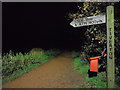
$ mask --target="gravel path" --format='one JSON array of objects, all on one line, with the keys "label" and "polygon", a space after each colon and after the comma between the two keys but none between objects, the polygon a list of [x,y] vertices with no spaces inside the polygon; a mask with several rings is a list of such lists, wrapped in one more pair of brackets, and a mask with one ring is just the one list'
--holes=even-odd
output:
[{"label": "gravel path", "polygon": [[39,67],[20,77],[3,85],[3,88],[73,88],[81,84],[83,84],[83,83],[85,79],[79,74],[75,71],[74,71],[72,66],[73,62],[71,55],[71,53],[69,52],[65,52],[59,56],[54,58],[48,62]]}]

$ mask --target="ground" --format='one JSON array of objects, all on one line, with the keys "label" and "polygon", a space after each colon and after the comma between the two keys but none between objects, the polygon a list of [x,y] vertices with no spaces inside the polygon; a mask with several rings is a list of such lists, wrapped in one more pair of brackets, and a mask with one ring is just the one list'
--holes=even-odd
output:
[{"label": "ground", "polygon": [[48,62],[39,67],[35,69],[34,69],[28,73],[12,81],[10,81],[2,86],[4,87],[2,88],[73,88],[80,85],[81,83],[82,85],[85,80],[85,78],[79,74],[74,70],[72,65],[73,63],[72,56],[71,58],[71,53],[69,52],[65,52],[59,56],[54,58]]}]

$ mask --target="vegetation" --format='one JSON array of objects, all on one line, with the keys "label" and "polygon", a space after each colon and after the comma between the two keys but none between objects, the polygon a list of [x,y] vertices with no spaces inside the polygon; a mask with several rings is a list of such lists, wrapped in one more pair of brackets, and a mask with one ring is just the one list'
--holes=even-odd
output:
[{"label": "vegetation", "polygon": [[[85,2],[83,3],[79,3],[77,4],[78,10],[76,13],[69,13],[69,18],[72,19],[86,17],[90,16],[94,16],[105,13],[106,11],[106,7],[110,5],[114,6],[115,10],[114,9],[115,13],[115,21],[114,19],[115,25],[115,58],[116,74],[116,84],[120,85],[119,82],[120,84],[120,59],[119,55],[120,51],[120,29],[119,31],[120,27],[120,21],[119,12],[120,14],[119,7],[119,3],[115,3],[105,2],[101,3],[103,2]],[[83,44],[81,54],[82,60],[86,61],[86,63],[88,63],[87,60],[88,57],[97,56],[101,54],[102,50],[104,50],[104,48],[108,48],[105,46],[107,46],[107,42],[106,29],[106,24],[101,24],[99,25],[95,25],[84,27],[81,28],[86,30],[86,33],[85,31],[84,35],[86,39],[86,40],[83,41],[84,45]],[[107,62],[103,63],[106,67],[106,63]]]},{"label": "vegetation", "polygon": [[46,51],[42,49],[34,48],[36,49],[32,49],[29,53],[24,53],[23,55],[20,51],[20,53],[16,53],[16,54],[11,51],[3,56],[2,59],[3,63],[2,61],[2,73],[3,83],[8,82],[6,81],[12,80],[20,76],[41,65],[48,61],[52,58],[58,55],[59,53],[60,55],[60,51],[58,50],[48,50]]}]

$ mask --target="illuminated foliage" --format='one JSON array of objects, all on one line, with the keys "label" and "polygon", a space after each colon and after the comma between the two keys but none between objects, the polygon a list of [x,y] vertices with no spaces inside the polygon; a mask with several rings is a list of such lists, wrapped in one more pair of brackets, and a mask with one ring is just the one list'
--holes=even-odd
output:
[{"label": "illuminated foliage", "polygon": [[[118,57],[120,52],[120,36],[119,38],[120,34],[120,18],[118,17],[120,13],[119,8],[119,3],[101,2],[86,2],[82,3],[82,6],[80,2],[77,3],[78,11],[75,13],[69,13],[68,15],[70,19],[83,18],[83,17],[94,16],[101,14],[106,14],[106,7],[110,5],[113,5],[115,9],[115,21],[114,19],[115,23],[115,54],[116,70],[116,79],[119,84],[120,81],[120,64],[119,60],[120,62],[120,57]],[[84,53],[86,57],[86,58],[98,55],[100,55],[101,51],[105,48],[108,48],[106,47],[107,45],[107,41],[106,30],[107,32],[106,28],[106,24],[101,24],[99,25],[95,25],[82,27],[80,28],[86,29],[86,32],[84,34],[87,40],[82,42],[85,44],[82,47],[82,52],[84,52]]]}]

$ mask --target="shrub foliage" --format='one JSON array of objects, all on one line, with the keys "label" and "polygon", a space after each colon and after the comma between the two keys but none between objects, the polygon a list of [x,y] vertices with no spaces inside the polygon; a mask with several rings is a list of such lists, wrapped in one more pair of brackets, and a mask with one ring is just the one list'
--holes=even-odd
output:
[{"label": "shrub foliage", "polygon": [[[28,53],[24,53],[23,55],[20,51],[20,53],[15,53],[17,54],[13,53],[15,52],[9,51],[9,53],[5,54],[2,58],[2,74],[3,82],[5,82],[10,79],[13,74],[15,75],[15,77],[14,75],[12,79],[16,78],[16,75],[16,74],[21,72],[25,73],[29,71],[28,69],[31,68],[31,69],[44,63],[51,59],[53,57],[61,53],[60,52],[59,50],[48,50],[46,51],[42,49],[33,49]],[[18,74],[17,76],[19,76]]]}]

